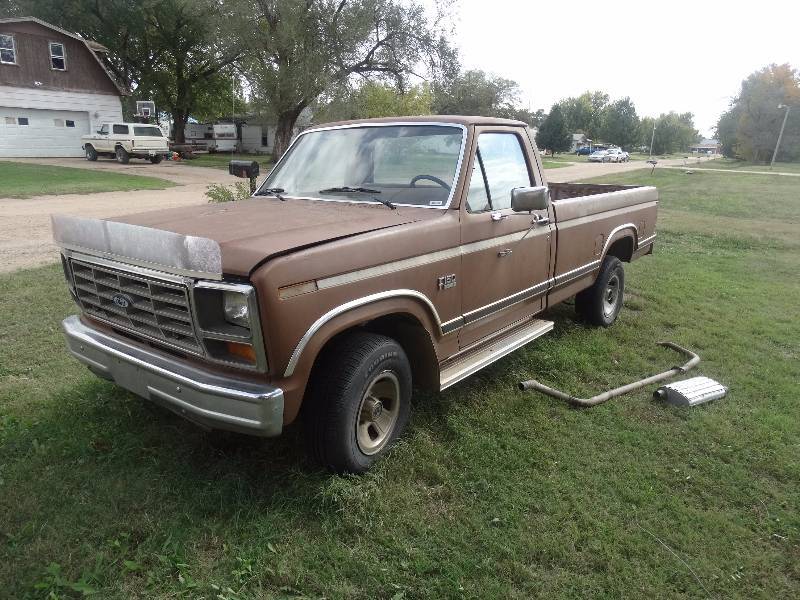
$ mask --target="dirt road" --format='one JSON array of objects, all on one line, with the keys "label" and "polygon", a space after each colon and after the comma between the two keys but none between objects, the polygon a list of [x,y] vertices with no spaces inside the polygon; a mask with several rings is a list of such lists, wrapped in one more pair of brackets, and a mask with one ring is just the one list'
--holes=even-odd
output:
[{"label": "dirt road", "polygon": [[110,161],[88,162],[82,159],[14,159],[14,162],[74,167],[131,174],[155,176],[175,182],[180,186],[162,190],[121,191],[89,194],[75,194],[40,196],[26,199],[0,199],[0,273],[47,264],[58,259],[57,247],[51,242],[50,214],[66,214],[100,218],[105,218],[155,209],[207,203],[205,192],[210,183],[231,183],[235,180],[225,170],[190,166],[169,162],[153,165],[147,163],[123,165]]},{"label": "dirt road", "polygon": [[[640,169],[650,169],[651,165],[644,161],[632,161],[624,163],[597,163],[579,162],[566,167],[546,170],[547,181],[558,182],[579,182],[596,177]],[[659,160],[656,168],[671,166],[675,167],[684,166],[690,166],[709,159],[692,157],[688,159],[677,159]]]}]

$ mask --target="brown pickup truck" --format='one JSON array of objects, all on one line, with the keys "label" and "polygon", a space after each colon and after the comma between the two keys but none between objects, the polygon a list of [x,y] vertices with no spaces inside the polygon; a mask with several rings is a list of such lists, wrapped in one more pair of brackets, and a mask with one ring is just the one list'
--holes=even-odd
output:
[{"label": "brown pickup truck", "polygon": [[362,472],[383,454],[402,431],[409,417],[412,387],[443,390],[552,329],[553,323],[536,317],[543,310],[574,295],[577,312],[590,323],[607,327],[614,322],[623,304],[624,263],[653,251],[659,192],[653,187],[577,184],[548,184],[530,130],[521,122],[480,117],[438,116],[348,122],[313,128],[300,134],[251,199],[231,203],[160,210],[106,221],[54,215],[54,236],[61,249],[67,285],[82,313],[63,320],[69,351],[96,373],[203,426],[271,437],[302,416],[314,456],[335,471]]}]

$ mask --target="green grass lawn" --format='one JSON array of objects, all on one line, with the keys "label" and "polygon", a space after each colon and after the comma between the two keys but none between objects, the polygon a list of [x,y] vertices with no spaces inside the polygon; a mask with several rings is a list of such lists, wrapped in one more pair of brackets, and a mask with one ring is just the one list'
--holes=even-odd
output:
[{"label": "green grass lawn", "polygon": [[[770,164],[757,164],[733,159],[723,158],[713,160],[704,162],[696,168],[723,169],[742,171],[770,171]],[[772,169],[773,171],[777,172],[800,173],[800,163],[796,163],[776,162]]]},{"label": "green grass lawn", "polygon": [[554,169],[566,167],[570,166],[572,164],[571,162],[556,160],[552,160],[548,157],[549,158],[543,158],[542,161],[543,168],[548,169]]},{"label": "green grass lawn", "polygon": [[0,161],[0,198],[25,198],[41,195],[66,194],[80,194],[115,191],[163,189],[176,185],[166,180],[154,177],[124,174],[113,172],[104,172],[86,169]]},{"label": "green grass lawn", "polygon": [[[65,350],[58,322],[73,311],[58,265],[0,277],[0,517],[0,595],[15,598],[78,597],[83,589],[96,589],[98,598],[624,598],[800,598],[800,413],[797,386],[800,376],[800,209],[795,179],[658,170],[616,174],[609,182],[659,185],[661,200],[656,253],[627,267],[626,307],[614,327],[601,331],[576,322],[568,304],[549,311],[555,331],[441,394],[417,394],[408,433],[390,455],[365,477],[340,477],[321,472],[305,459],[299,432],[291,428],[282,438],[263,440],[208,433],[87,373]],[[666,338],[696,350],[704,360],[692,374],[714,376],[731,389],[727,398],[686,411],[651,401],[654,386],[589,410],[576,410],[555,399],[516,390],[516,383],[531,376],[578,395],[589,395],[669,367],[684,360],[653,343]]]},{"label": "green grass lawn", "polygon": [[212,154],[198,154],[192,159],[182,161],[182,164],[223,169],[227,170],[230,160],[253,160],[259,162],[261,174],[265,174],[267,170],[272,167],[272,160],[270,155],[263,154],[217,153]]}]

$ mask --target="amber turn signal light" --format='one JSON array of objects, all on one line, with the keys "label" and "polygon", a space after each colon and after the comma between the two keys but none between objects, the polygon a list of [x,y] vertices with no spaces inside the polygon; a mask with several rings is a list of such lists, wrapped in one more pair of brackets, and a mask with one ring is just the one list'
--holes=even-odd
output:
[{"label": "amber turn signal light", "polygon": [[255,365],[257,361],[254,347],[248,344],[233,342],[226,342],[226,348],[229,354],[240,358]]}]

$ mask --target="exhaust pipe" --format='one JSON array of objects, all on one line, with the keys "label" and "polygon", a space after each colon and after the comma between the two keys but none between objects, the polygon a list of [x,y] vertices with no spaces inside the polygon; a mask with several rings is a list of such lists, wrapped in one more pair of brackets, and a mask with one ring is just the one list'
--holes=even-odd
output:
[{"label": "exhaust pipe", "polygon": [[657,342],[658,345],[670,348],[687,356],[689,360],[682,366],[676,366],[666,371],[602,393],[589,398],[578,398],[547,386],[535,380],[522,381],[519,385],[520,391],[535,390],[547,395],[566,401],[578,407],[592,407],[607,401],[613,398],[686,372],[695,367],[700,361],[700,357],[695,353],[672,342]]}]

